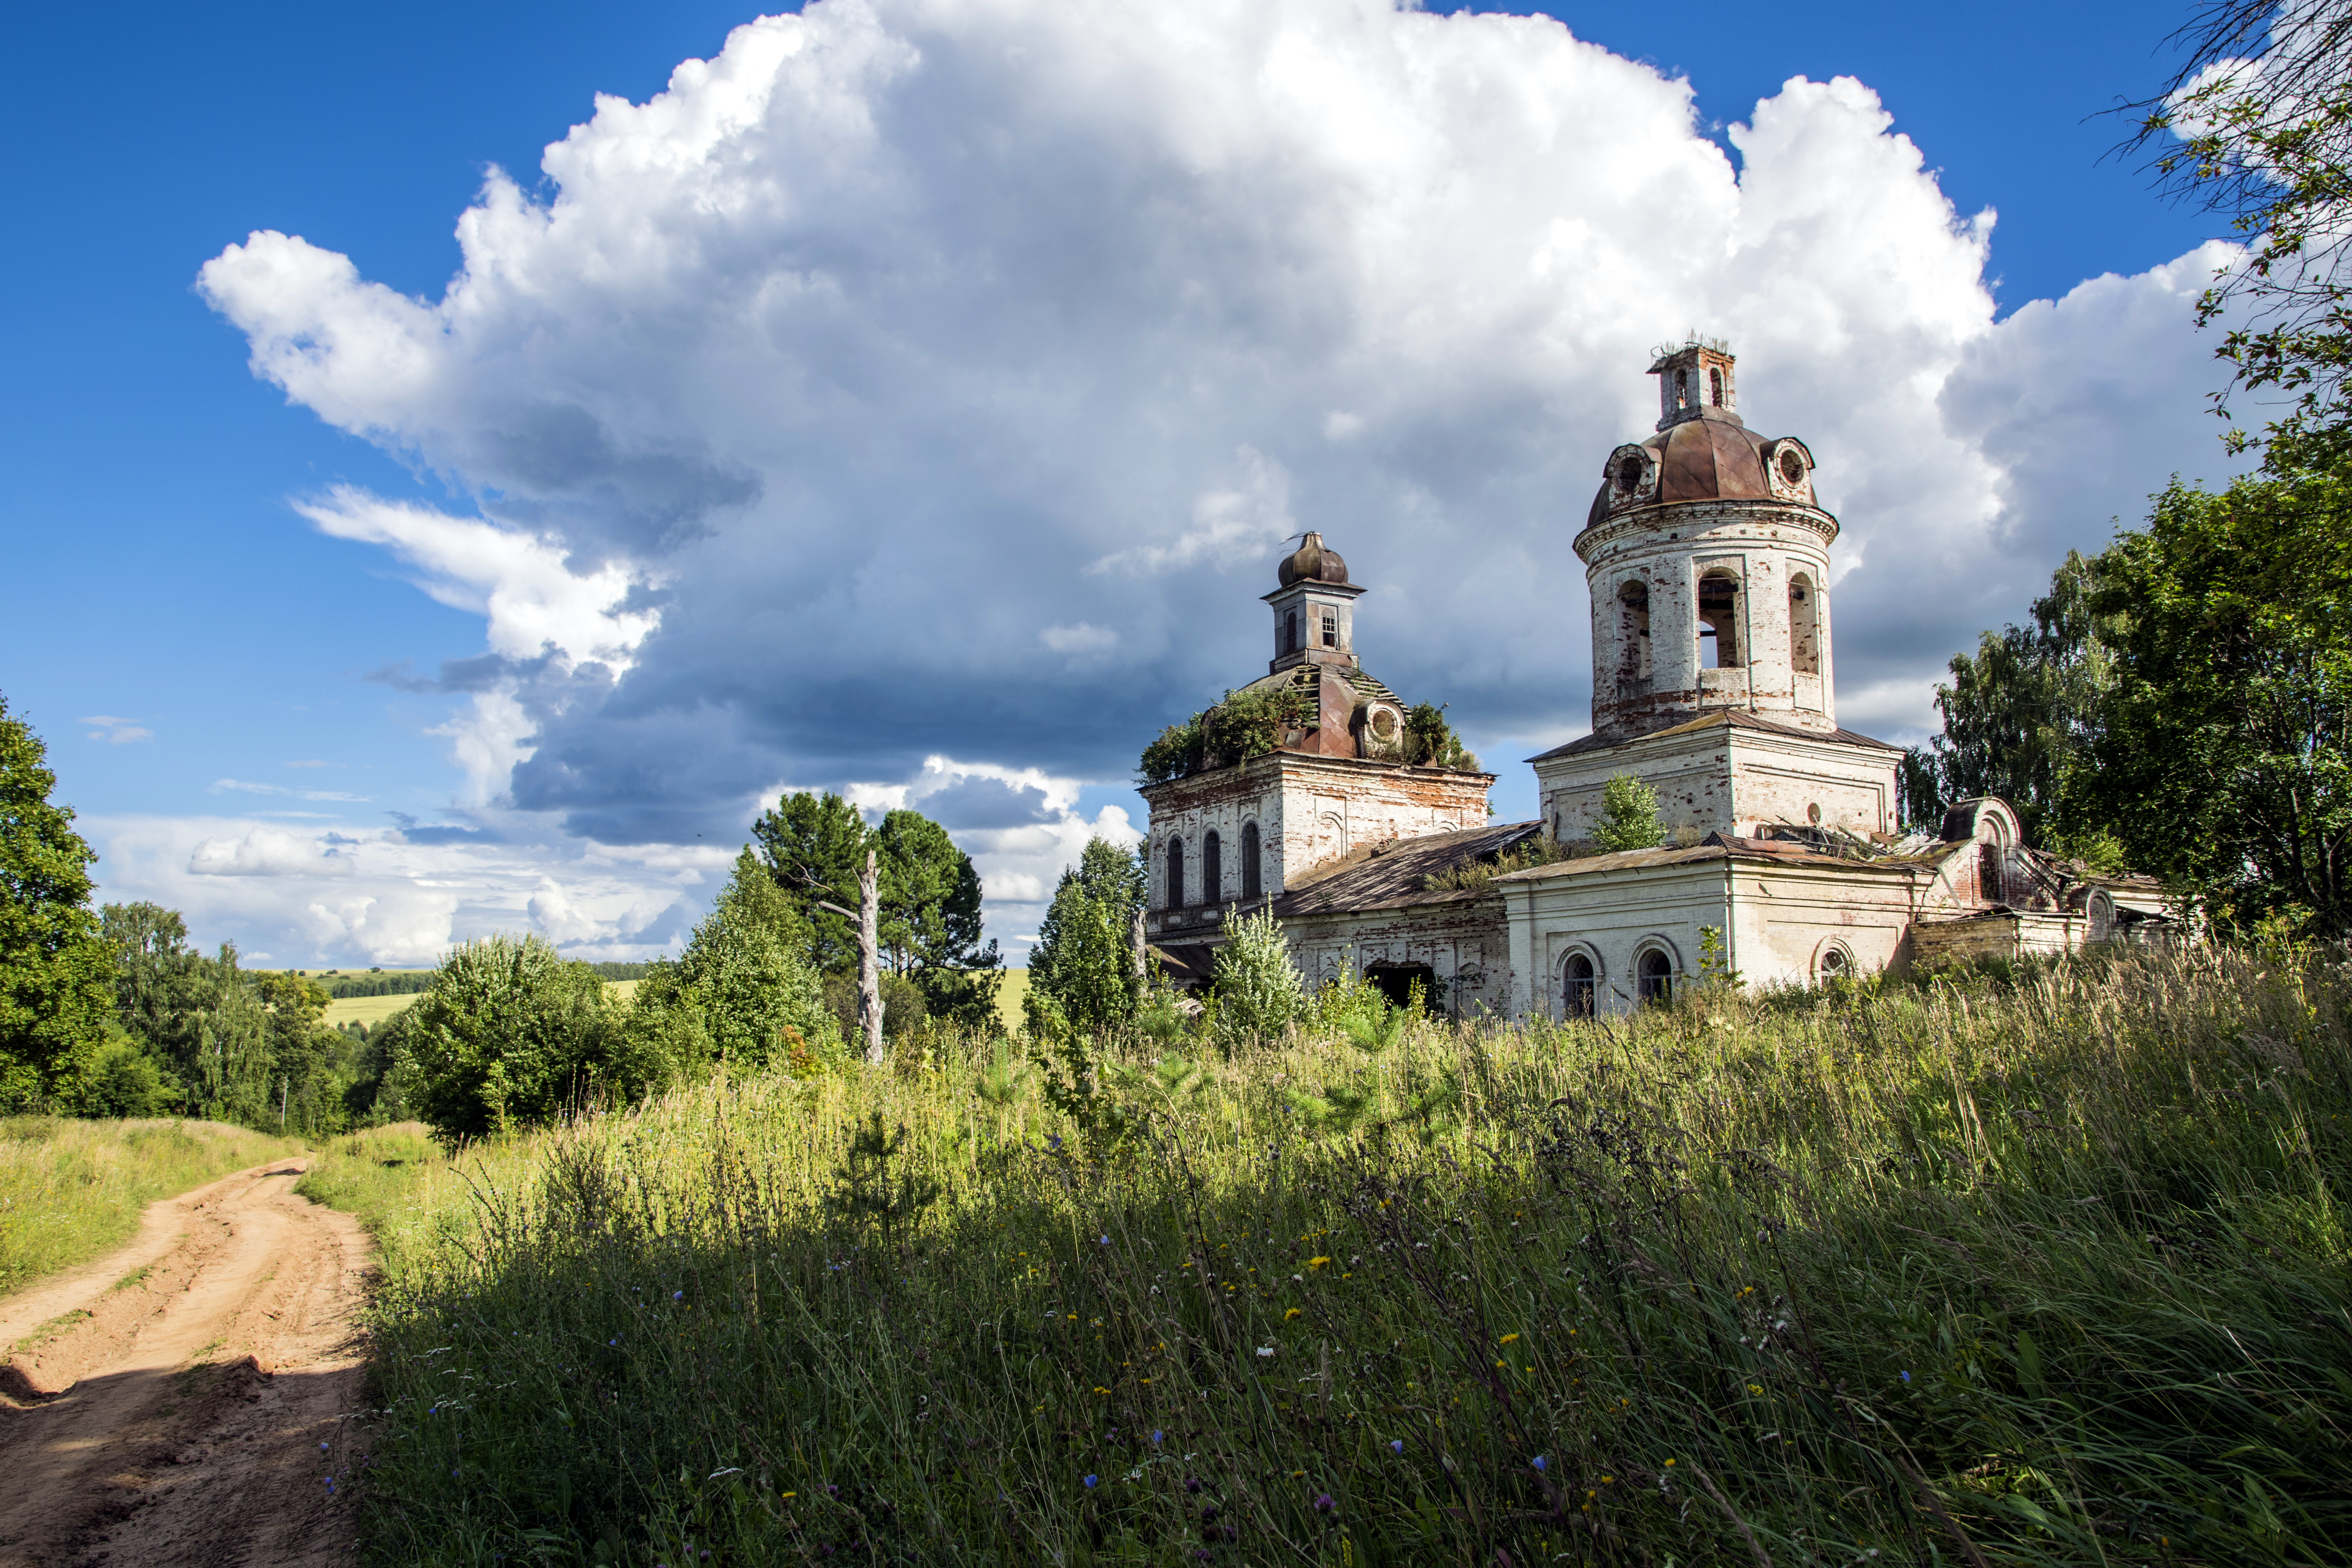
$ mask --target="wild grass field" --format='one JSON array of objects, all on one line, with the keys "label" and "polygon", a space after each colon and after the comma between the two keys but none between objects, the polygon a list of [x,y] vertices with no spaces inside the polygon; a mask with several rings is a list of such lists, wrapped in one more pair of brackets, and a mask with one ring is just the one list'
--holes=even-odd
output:
[{"label": "wild grass field", "polygon": [[144,1205],[301,1148],[301,1142],[219,1123],[170,1120],[90,1121],[49,1117],[0,1118],[0,1295],[11,1294],[41,1278],[102,1254],[133,1237]]},{"label": "wild grass field", "polygon": [[360,1171],[388,1258],[377,1314],[366,1550],[379,1563],[993,1563],[2296,1564],[2344,1562],[2352,1529],[2352,1260],[2344,1199],[2352,1120],[2352,971],[2342,958],[2213,952],[1822,994],[1698,994],[1629,1020],[1553,1028],[1370,1027],[1234,1058],[1099,1048],[1090,1079],[1039,1071],[997,1043],[818,1079],[723,1081],[458,1158]]}]

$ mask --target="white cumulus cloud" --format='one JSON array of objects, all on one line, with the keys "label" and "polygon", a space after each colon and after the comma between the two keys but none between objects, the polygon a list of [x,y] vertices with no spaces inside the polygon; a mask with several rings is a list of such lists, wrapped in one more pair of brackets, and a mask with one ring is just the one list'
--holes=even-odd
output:
[{"label": "white cumulus cloud", "polygon": [[[447,729],[478,803],[554,823],[549,840],[651,845],[737,835],[766,780],[866,781],[863,804],[921,803],[929,756],[1054,780],[1120,780],[1159,727],[1262,669],[1262,604],[1285,536],[1319,529],[1368,587],[1356,624],[1367,665],[1410,700],[1440,700],[1474,734],[1580,728],[1590,699],[1582,570],[1570,547],[1611,447],[1651,427],[1650,349],[1695,327],[1734,342],[1749,422],[1807,438],[1841,519],[1837,662],[1852,720],[1896,731],[1928,721],[1926,695],[1945,658],[2022,605],[2067,546],[2091,543],[2194,453],[2225,471],[2200,397],[2214,373],[2189,310],[2220,250],[1998,317],[1985,280],[1994,215],[1956,212],[1922,154],[1862,81],[1791,79],[1717,143],[1696,121],[1690,87],[1533,17],[1425,12],[1363,0],[824,0],[745,26],[642,105],[608,98],[545,153],[541,195],[495,171],[457,225],[463,265],[437,299],[407,298],[300,237],[257,231],[204,266],[201,290],[247,337],[254,371],[328,422],[410,458],[471,500],[473,517],[340,489],[303,504],[318,527],[384,548],[434,596],[484,617],[485,653],[435,678],[468,704]],[[1042,818],[951,827],[993,868],[992,897],[1032,907],[1087,830],[1125,825],[1063,805]]]}]

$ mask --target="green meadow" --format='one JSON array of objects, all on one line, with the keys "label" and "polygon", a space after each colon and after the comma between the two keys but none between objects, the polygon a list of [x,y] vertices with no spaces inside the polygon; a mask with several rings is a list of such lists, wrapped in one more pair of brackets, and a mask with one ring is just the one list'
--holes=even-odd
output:
[{"label": "green meadow", "polygon": [[1192,1043],[1066,1042],[1039,1064],[1001,1040],[936,1041],[885,1068],[718,1081],[451,1158],[408,1127],[345,1141],[310,1189],[364,1214],[383,1242],[363,1537],[373,1562],[448,1563],[2341,1563],[2352,1530],[2352,1280],[2344,1199],[2352,1140],[2352,973],[2340,956],[2203,951],[1814,993],[1698,992],[1626,1021],[1517,1029],[1392,1021],[1228,1058]]}]

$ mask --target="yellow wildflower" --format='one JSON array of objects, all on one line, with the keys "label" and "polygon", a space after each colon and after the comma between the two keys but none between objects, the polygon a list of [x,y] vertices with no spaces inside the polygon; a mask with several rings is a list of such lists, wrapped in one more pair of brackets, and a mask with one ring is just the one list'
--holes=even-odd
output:
[{"label": "yellow wildflower", "polygon": [[1505,1345],[1514,1342],[1521,1337],[1519,1333],[1514,1332],[1502,1337],[1499,1342]]}]

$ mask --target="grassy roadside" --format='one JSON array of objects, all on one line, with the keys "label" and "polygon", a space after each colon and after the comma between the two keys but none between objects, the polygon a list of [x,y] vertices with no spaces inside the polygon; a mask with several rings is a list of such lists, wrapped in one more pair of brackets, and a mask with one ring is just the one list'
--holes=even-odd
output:
[{"label": "grassy roadside", "polygon": [[446,1225],[464,1217],[463,1183],[447,1152],[433,1141],[425,1124],[412,1121],[331,1138],[294,1190],[318,1203],[352,1214],[375,1238],[387,1273],[399,1273],[420,1247],[429,1247]]},{"label": "grassy roadside", "polygon": [[1705,995],[1604,1026],[1419,1033],[1373,1051],[1318,1040],[1235,1060],[1112,1063],[1060,1110],[992,1053],[816,1079],[721,1082],[467,1156],[374,1202],[396,1237],[373,1325],[378,1398],[366,1547],[382,1563],[1334,1563],[2322,1564],[2352,1532],[2352,969],[2339,961],[2212,952],[2133,960],[2005,982],[1802,996]]},{"label": "grassy roadside", "polygon": [[8,1294],[121,1244],[134,1236],[144,1205],[248,1166],[302,1150],[301,1140],[273,1137],[221,1123],[169,1120],[90,1121],[46,1117],[0,1118],[0,1295]]}]

